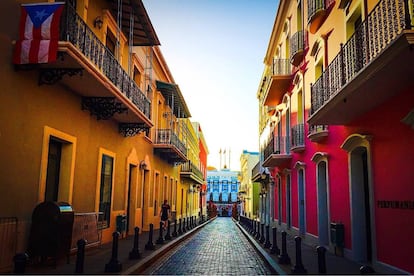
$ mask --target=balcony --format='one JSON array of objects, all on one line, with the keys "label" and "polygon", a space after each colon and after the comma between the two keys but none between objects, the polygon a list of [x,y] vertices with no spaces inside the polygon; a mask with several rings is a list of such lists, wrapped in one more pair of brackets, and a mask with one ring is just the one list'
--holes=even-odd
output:
[{"label": "balcony", "polygon": [[313,34],[315,34],[320,27],[324,22],[328,16],[335,4],[335,0],[309,0],[308,3],[308,27],[309,31]]},{"label": "balcony", "polygon": [[187,156],[187,150],[185,145],[171,129],[157,129],[155,132],[154,151],[155,153],[172,164],[179,163],[183,163],[188,161]]},{"label": "balcony", "polygon": [[258,182],[261,178],[261,169],[260,171],[261,166],[261,162],[259,160],[256,165],[253,167],[252,172],[251,180],[254,182]]},{"label": "balcony", "polygon": [[189,178],[199,184],[203,184],[204,182],[204,178],[202,173],[198,168],[197,166],[193,164],[189,159],[188,161],[182,164],[181,165],[181,169],[180,173],[181,177]]},{"label": "balcony", "polygon": [[264,167],[282,167],[288,165],[292,158],[289,145],[290,145],[288,137],[282,136],[272,136],[268,144],[263,152],[264,161],[262,165]]},{"label": "balcony", "polygon": [[[59,84],[81,96],[82,100],[80,108],[88,111],[99,120],[113,119],[118,122],[120,132],[127,136],[131,136],[141,131],[147,130],[153,126],[151,119],[151,101],[124,69],[112,53],[98,38],[93,31],[76,12],[74,8],[67,4],[61,21],[60,38],[58,45],[58,60],[53,63],[17,66],[17,69],[26,69],[39,68],[39,74],[38,85],[48,85]],[[148,31],[148,36],[154,39],[155,34]],[[160,44],[156,38],[153,44]]]},{"label": "balcony", "polygon": [[266,77],[267,81],[264,100],[264,105],[271,106],[276,105],[282,101],[283,96],[289,89],[292,83],[293,76],[292,71],[292,66],[289,59],[283,59],[275,58],[271,67],[270,71]]},{"label": "balcony", "polygon": [[[414,41],[414,32],[410,29],[410,17],[407,0],[383,1],[379,2],[345,45],[341,45],[340,52],[328,66],[319,79],[311,87],[311,114],[308,120],[308,124],[319,125],[345,125],[370,111],[403,89],[410,89],[412,85],[412,77],[414,73],[414,56],[412,52]],[[394,14],[383,13],[384,10],[394,11]]]},{"label": "balcony", "polygon": [[319,142],[323,140],[324,138],[328,136],[328,126],[326,125],[309,125],[309,129],[307,137],[313,142]]},{"label": "balcony", "polygon": [[304,135],[304,123],[293,126],[291,129],[291,151],[294,152],[300,152],[304,150],[305,150]]},{"label": "balcony", "polygon": [[297,66],[303,61],[306,51],[308,47],[307,32],[302,30],[303,31],[299,31],[294,34],[293,35],[290,40],[291,49],[290,62],[292,65]]}]

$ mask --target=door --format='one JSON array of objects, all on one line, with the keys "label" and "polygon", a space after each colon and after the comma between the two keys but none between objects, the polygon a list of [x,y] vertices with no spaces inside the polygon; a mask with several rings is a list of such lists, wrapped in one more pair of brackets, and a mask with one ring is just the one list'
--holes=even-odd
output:
[{"label": "door", "polygon": [[351,160],[351,188],[352,196],[351,194],[352,216],[352,246],[354,253],[355,260],[362,262],[372,262],[372,244],[371,221],[371,208],[370,201],[371,193],[369,185],[368,170],[367,151],[365,147],[358,147],[352,151],[350,156]]},{"label": "door", "polygon": [[305,216],[305,202],[304,175],[304,171],[305,170],[301,169],[298,172],[298,190],[299,210],[299,234],[301,235],[305,235],[306,231]]},{"label": "door", "polygon": [[45,196],[45,201],[58,201],[59,188],[60,172],[60,167],[62,147],[62,143],[52,138],[51,137],[49,144],[48,158],[47,171],[46,183]]},{"label": "door", "polygon": [[325,161],[320,161],[317,166],[317,177],[318,199],[318,226],[319,244],[325,246],[329,245],[329,222],[328,201],[327,178],[327,165]]}]

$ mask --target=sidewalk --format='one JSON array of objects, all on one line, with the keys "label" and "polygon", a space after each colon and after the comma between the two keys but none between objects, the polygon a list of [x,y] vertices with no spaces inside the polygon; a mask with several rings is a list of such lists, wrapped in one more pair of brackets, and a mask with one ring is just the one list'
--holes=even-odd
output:
[{"label": "sidewalk", "polygon": [[[242,227],[238,221],[234,221],[245,235],[254,245],[258,251],[279,274],[293,274],[292,269],[296,263],[296,259],[295,252],[296,254],[294,237],[287,235],[286,244],[287,252],[292,264],[279,264],[278,255],[270,253],[270,249],[266,249],[263,244],[256,239],[243,227]],[[327,251],[326,252],[326,274],[330,275],[335,274],[347,275],[352,274],[360,274],[360,270],[361,265],[355,262],[349,260],[343,257],[337,256]],[[318,270],[318,258],[316,248],[310,246],[302,242],[301,245],[302,262],[303,266],[306,270],[307,274],[320,274]],[[282,250],[282,239],[279,231],[277,234],[277,244],[279,249]],[[272,231],[270,231],[270,241],[272,241]]]},{"label": "sidewalk", "polygon": [[[133,272],[138,273],[148,266],[178,244],[191,236],[201,228],[214,219],[213,218],[175,237],[171,237],[171,240],[165,240],[163,244],[156,244],[159,237],[159,229],[154,230],[153,237],[154,250],[148,250],[144,248],[148,242],[149,236],[149,232],[144,232],[139,235],[139,251],[141,258],[134,260],[129,260],[129,253],[132,251],[134,242],[134,235],[131,235],[118,241],[118,260],[122,267],[121,271],[112,273],[105,272],[105,265],[111,260],[112,254],[112,242],[99,245],[99,246],[85,250],[84,267],[83,274],[130,274]],[[25,274],[60,275],[76,274],[76,255],[71,255],[67,264],[67,258],[62,258],[57,261],[56,267],[47,264],[37,265],[29,265],[26,267]],[[172,225],[171,234],[174,228]],[[164,231],[164,237],[166,232]]]}]

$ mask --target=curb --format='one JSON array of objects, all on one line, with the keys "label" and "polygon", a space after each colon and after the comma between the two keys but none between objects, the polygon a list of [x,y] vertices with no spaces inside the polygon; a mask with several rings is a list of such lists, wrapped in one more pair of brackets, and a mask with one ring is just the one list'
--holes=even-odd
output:
[{"label": "curb", "polygon": [[280,275],[287,275],[288,273],[282,269],[272,257],[254,240],[238,222],[238,221],[233,218],[232,218],[234,222],[238,227],[255,248],[256,250],[270,267],[273,271],[271,272],[274,272]]},{"label": "curb", "polygon": [[143,259],[139,260],[135,265],[133,265],[127,269],[120,272],[121,276],[122,275],[138,274],[142,272],[147,268],[170,250],[177,246],[182,242],[190,237],[207,224],[215,220],[217,216],[212,218],[205,222],[197,226],[189,231],[173,240],[166,245],[156,250],[151,254]]}]

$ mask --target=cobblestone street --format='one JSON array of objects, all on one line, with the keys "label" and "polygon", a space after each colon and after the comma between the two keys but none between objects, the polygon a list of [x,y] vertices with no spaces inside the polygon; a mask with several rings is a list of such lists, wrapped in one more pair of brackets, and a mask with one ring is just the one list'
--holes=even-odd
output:
[{"label": "cobblestone street", "polygon": [[253,247],[230,218],[219,217],[207,225],[192,237],[174,250],[170,252],[144,272],[144,274],[181,274],[207,274],[211,275],[215,274],[250,275],[257,275],[272,274],[271,270],[259,256]]}]

